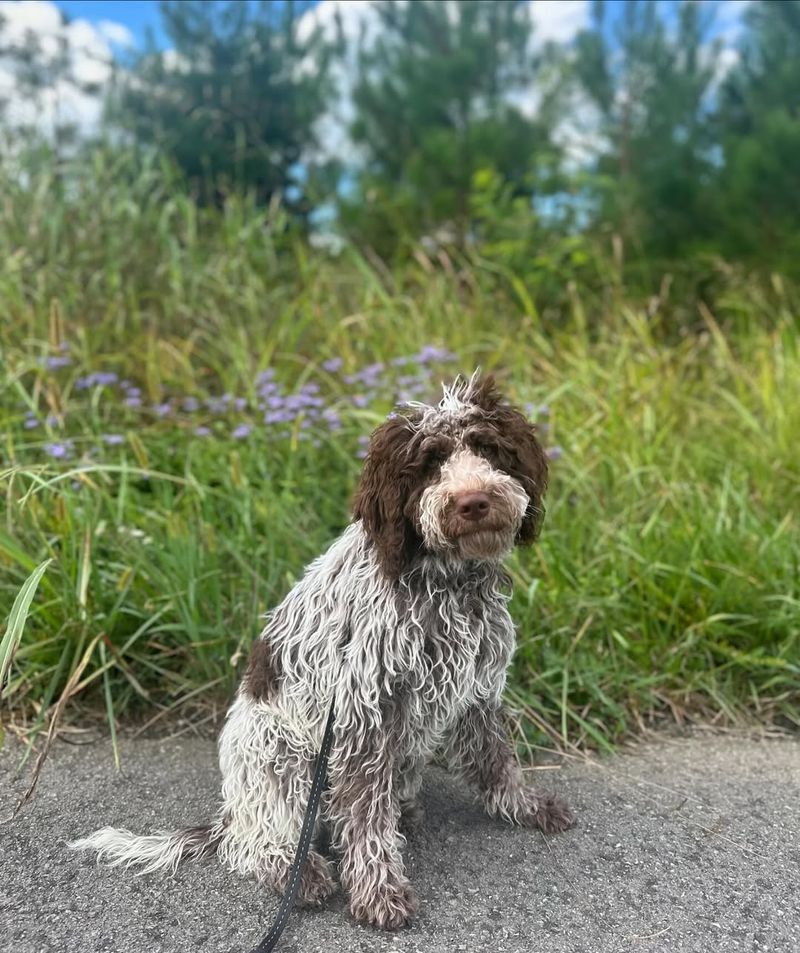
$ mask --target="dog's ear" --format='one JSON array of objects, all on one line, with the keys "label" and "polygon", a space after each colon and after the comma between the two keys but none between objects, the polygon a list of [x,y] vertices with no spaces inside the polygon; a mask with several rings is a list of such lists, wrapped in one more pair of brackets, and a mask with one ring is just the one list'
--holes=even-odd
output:
[{"label": "dog's ear", "polygon": [[531,543],[536,539],[544,516],[543,497],[548,483],[548,458],[537,438],[536,429],[524,415],[512,405],[505,402],[493,376],[487,375],[473,378],[468,392],[468,400],[479,409],[496,432],[499,465],[522,485],[530,500],[517,537],[517,542],[521,544]]},{"label": "dog's ear", "polygon": [[375,548],[377,560],[385,573],[391,578],[398,578],[420,547],[421,542],[413,525],[404,512],[406,502],[414,482],[410,445],[413,434],[412,422],[406,416],[397,415],[390,418],[374,431],[371,437],[365,462],[353,504],[354,517],[361,520],[365,531]]},{"label": "dog's ear", "polygon": [[539,442],[534,425],[518,410],[511,405],[499,404],[493,412],[498,430],[503,436],[503,468],[521,484],[529,498],[529,503],[517,536],[517,542],[524,545],[532,542],[537,538],[545,512],[543,498],[547,488],[549,467],[547,455]]}]

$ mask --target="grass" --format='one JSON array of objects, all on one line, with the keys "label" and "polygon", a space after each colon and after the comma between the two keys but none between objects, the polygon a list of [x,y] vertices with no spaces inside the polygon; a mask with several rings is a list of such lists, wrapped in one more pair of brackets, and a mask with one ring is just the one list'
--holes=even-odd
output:
[{"label": "grass", "polygon": [[198,714],[225,703],[240,677],[261,614],[282,596],[302,569],[344,526],[364,438],[390,408],[394,394],[420,395],[458,370],[494,369],[515,401],[538,408],[549,445],[564,448],[554,467],[541,543],[511,560],[520,643],[508,686],[530,740],[605,747],[665,716],[680,718],[697,711],[729,721],[750,717],[800,724],[800,548],[796,515],[800,509],[800,361],[796,299],[777,279],[766,286],[731,272],[713,313],[701,308],[689,333],[672,326],[668,302],[639,300],[610,279],[604,289],[575,287],[556,318],[538,306],[536,289],[498,275],[497,263],[423,254],[395,271],[352,252],[332,259],[291,238],[279,213],[232,201],[223,213],[200,212],[154,168],[135,172],[101,157],[70,190],[60,189],[46,168],[29,182],[0,182],[0,413],[3,425],[0,520],[0,617],[4,617],[35,567],[52,559],[38,584],[3,690],[4,717],[40,729],[53,719],[104,710],[109,724],[181,710]]}]

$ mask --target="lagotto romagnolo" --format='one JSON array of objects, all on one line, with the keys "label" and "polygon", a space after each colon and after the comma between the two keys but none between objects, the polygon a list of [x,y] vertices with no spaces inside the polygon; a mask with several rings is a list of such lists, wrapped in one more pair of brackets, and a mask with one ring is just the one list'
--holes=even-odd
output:
[{"label": "lagotto romagnolo", "polygon": [[[424,763],[441,753],[452,770],[477,790],[489,815],[554,833],[572,825],[567,805],[526,785],[506,732],[502,695],[516,635],[507,607],[510,585],[500,561],[515,545],[533,542],[542,519],[548,462],[530,422],[500,396],[492,379],[477,376],[456,380],[436,405],[407,404],[374,431],[355,498],[353,521],[268,616],[219,739],[222,794],[218,816],[212,824],[147,837],[106,827],[72,846],[93,849],[112,864],[139,865],[146,871],[175,868],[181,859],[215,853],[231,870],[251,875],[280,892],[286,887],[329,706],[335,701],[335,736],[329,767],[330,786],[322,806],[320,823],[326,825],[341,882],[356,921],[392,930],[408,924],[418,904],[403,867],[401,826],[419,821],[417,802]],[[312,849],[301,880],[300,902],[319,906],[336,888],[330,861]]]}]

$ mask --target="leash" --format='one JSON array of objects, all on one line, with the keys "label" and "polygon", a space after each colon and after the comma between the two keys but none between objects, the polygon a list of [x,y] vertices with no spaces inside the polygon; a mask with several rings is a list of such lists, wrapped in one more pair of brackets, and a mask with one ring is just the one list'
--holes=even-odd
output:
[{"label": "leash", "polygon": [[330,708],[316,764],[299,840],[291,870],[289,881],[273,925],[251,953],[271,953],[275,948],[285,927],[295,902],[315,825],[321,797],[327,786],[327,766],[333,739],[334,720],[334,705],[332,701]]}]

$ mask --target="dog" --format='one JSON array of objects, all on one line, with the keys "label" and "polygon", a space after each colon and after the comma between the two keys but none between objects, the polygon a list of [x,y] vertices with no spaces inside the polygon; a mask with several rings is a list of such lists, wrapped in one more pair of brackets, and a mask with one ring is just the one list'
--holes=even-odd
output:
[{"label": "dog", "polygon": [[[355,498],[353,521],[268,616],[218,740],[223,800],[215,823],[151,837],[105,828],[71,846],[95,851],[113,865],[140,865],[144,871],[174,870],[181,859],[215,853],[231,869],[257,878],[280,893],[286,890],[329,705],[335,703],[335,732],[322,815],[354,920],[385,929],[400,929],[412,920],[419,902],[403,868],[401,824],[419,822],[418,796],[424,763],[440,753],[451,770],[476,788],[489,815],[552,834],[570,827],[574,819],[567,805],[526,785],[506,729],[502,693],[516,640],[508,605],[510,581],[500,562],[514,546],[532,543],[541,524],[549,463],[532,424],[501,396],[493,379],[476,374],[444,388],[439,404],[408,403],[373,432]],[[305,905],[319,905],[336,890],[331,864],[321,851],[312,848],[303,871],[298,900]]]}]

